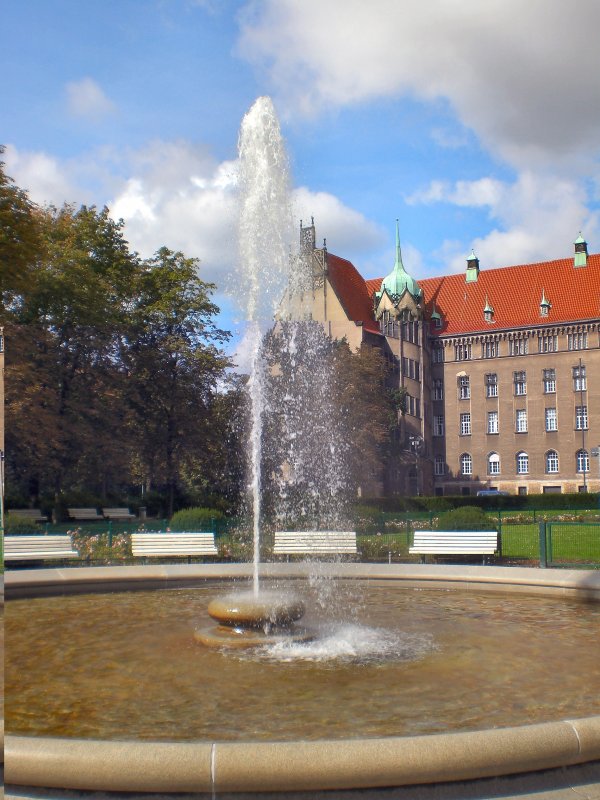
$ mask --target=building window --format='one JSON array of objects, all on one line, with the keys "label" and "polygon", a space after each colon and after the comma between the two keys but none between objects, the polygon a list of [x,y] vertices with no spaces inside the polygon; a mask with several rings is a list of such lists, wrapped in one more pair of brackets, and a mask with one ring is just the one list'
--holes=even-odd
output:
[{"label": "building window", "polygon": [[585,473],[589,472],[590,468],[589,455],[586,450],[580,449],[576,454],[576,471],[579,473]]},{"label": "building window", "polygon": [[556,392],[556,374],[555,369],[543,369],[543,391],[547,394]]},{"label": "building window", "polygon": [[433,400],[443,400],[444,395],[443,390],[443,380],[439,379],[435,379],[432,386],[433,392]]},{"label": "building window", "polygon": [[470,399],[470,380],[469,376],[461,376],[459,379],[459,399]]},{"label": "building window", "polygon": [[575,426],[576,430],[588,430],[588,415],[587,406],[576,406],[575,411]]},{"label": "building window", "polygon": [[551,450],[546,453],[546,473],[559,473],[559,463],[558,454],[555,450]]},{"label": "building window", "polygon": [[444,415],[434,415],[433,422],[433,436],[444,436]]},{"label": "building window", "polygon": [[436,456],[434,462],[434,472],[435,476],[444,476],[446,471],[446,467],[445,460],[443,456]]},{"label": "building window", "polygon": [[432,348],[432,363],[440,363],[444,362],[444,350],[443,345],[439,343],[435,343]]},{"label": "building window", "polygon": [[490,453],[488,457],[488,475],[500,475],[500,456],[496,453]]},{"label": "building window", "polygon": [[558,335],[543,335],[538,338],[538,352],[542,353],[555,352],[558,350]]},{"label": "building window", "polygon": [[573,367],[573,385],[574,391],[586,391],[587,389],[586,369],[585,365]]},{"label": "building window", "polygon": [[498,417],[498,411],[488,412],[487,419],[487,434],[498,434],[499,430]]},{"label": "building window", "polygon": [[499,353],[499,344],[495,339],[490,341],[486,341],[482,343],[482,358],[493,358],[498,357]]},{"label": "building window", "polygon": [[420,366],[419,362],[412,359],[406,357],[402,357],[402,374],[414,380],[419,381],[420,379]]},{"label": "building window", "polygon": [[471,417],[470,413],[464,413],[460,415],[460,435],[471,435]]},{"label": "building window", "polygon": [[461,473],[463,476],[467,476],[472,475],[472,460],[471,455],[467,453],[463,453],[460,458]]},{"label": "building window", "polygon": [[553,431],[557,431],[557,412],[556,408],[552,407],[553,408],[545,408],[545,430],[548,432]]},{"label": "building window", "polygon": [[581,333],[568,334],[568,350],[574,351],[577,350],[587,349],[587,332],[579,332]]},{"label": "building window", "polygon": [[516,432],[521,433],[527,432],[527,411],[524,409],[518,409],[516,412]]},{"label": "building window", "polygon": [[519,356],[528,354],[528,339],[524,338],[520,339],[513,339],[509,341],[509,356]]},{"label": "building window", "polygon": [[497,374],[493,373],[491,374],[485,374],[486,394],[487,397],[498,397],[498,391]]},{"label": "building window", "polygon": [[469,343],[463,343],[455,345],[455,361],[471,360],[472,356],[472,345]]},{"label": "building window", "polygon": [[514,388],[514,394],[517,396],[524,396],[527,392],[526,375],[525,371],[513,372]]},{"label": "building window", "polygon": [[403,321],[402,324],[402,336],[404,340],[418,344],[419,342],[419,326],[418,321]]},{"label": "building window", "polygon": [[529,463],[528,454],[524,452],[519,452],[516,457],[516,468],[517,474],[527,474],[529,471]]}]

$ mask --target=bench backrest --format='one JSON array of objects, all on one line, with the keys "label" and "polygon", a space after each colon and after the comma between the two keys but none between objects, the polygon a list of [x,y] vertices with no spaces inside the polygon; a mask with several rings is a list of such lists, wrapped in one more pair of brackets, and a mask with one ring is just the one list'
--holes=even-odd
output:
[{"label": "bench backrest", "polygon": [[280,531],[275,533],[274,554],[293,554],[298,553],[315,554],[357,553],[356,533],[347,531]]},{"label": "bench backrest", "polygon": [[130,512],[128,508],[103,508],[102,512],[105,517],[111,516],[134,517],[135,515]]},{"label": "bench backrest", "polygon": [[12,560],[42,558],[56,558],[79,557],[79,553],[73,548],[70,536],[66,535],[21,535],[17,536],[4,536],[4,556],[6,560]]},{"label": "bench backrest", "polygon": [[7,514],[29,518],[34,519],[46,519],[46,517],[41,513],[40,509],[8,509]]},{"label": "bench backrest", "polygon": [[436,531],[414,530],[413,545],[409,551],[413,553],[450,554],[493,554],[498,548],[498,535],[496,531]]},{"label": "bench backrest", "polygon": [[67,508],[69,516],[78,519],[101,519],[102,517],[98,512],[97,508]]},{"label": "bench backrest", "polygon": [[133,533],[131,538],[132,544],[132,552],[133,556],[188,555],[217,555],[218,551],[215,544],[215,536],[213,532],[155,532],[151,533]]}]

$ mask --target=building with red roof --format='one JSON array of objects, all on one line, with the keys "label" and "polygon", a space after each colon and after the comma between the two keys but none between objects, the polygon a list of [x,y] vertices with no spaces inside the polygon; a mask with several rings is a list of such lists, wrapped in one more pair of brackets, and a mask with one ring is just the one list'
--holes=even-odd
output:
[{"label": "building with red roof", "polygon": [[400,391],[402,399],[397,438],[398,460],[392,474],[386,475],[382,490],[389,494],[471,494],[489,487],[514,494],[600,491],[600,254],[588,254],[587,244],[580,234],[571,257],[487,270],[471,252],[464,273],[414,280],[403,266],[398,231],[394,268],[383,278],[365,280],[351,262],[314,245],[314,226],[303,229],[305,241],[313,248],[313,315],[333,338],[346,338],[351,347],[380,347],[390,365],[389,384]]}]

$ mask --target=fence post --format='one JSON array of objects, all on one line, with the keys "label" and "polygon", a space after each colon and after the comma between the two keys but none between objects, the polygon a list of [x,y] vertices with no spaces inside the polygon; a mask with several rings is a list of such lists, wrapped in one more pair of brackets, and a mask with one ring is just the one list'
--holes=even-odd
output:
[{"label": "fence post", "polygon": [[113,520],[109,519],[108,524],[108,543],[109,549],[112,549],[112,521]]},{"label": "fence post", "polygon": [[540,568],[547,568],[547,560],[546,537],[546,520],[539,521],[539,546]]}]

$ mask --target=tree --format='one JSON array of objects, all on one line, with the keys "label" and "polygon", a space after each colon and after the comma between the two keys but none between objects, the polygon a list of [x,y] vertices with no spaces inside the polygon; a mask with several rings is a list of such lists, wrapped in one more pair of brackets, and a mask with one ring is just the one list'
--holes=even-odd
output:
[{"label": "tree", "polygon": [[198,276],[196,259],[185,258],[182,253],[161,248],[154,257],[144,262],[136,283],[132,311],[132,324],[125,353],[128,404],[132,413],[131,430],[140,470],[140,478],[148,489],[158,483],[166,486],[168,497],[168,513],[172,514],[176,489],[181,480],[184,467],[197,470],[198,462],[205,463],[202,455],[204,446],[211,438],[211,423],[215,406],[215,393],[229,362],[217,346],[226,341],[229,334],[216,328],[213,320],[219,309],[209,299],[215,286],[203,282]]}]

